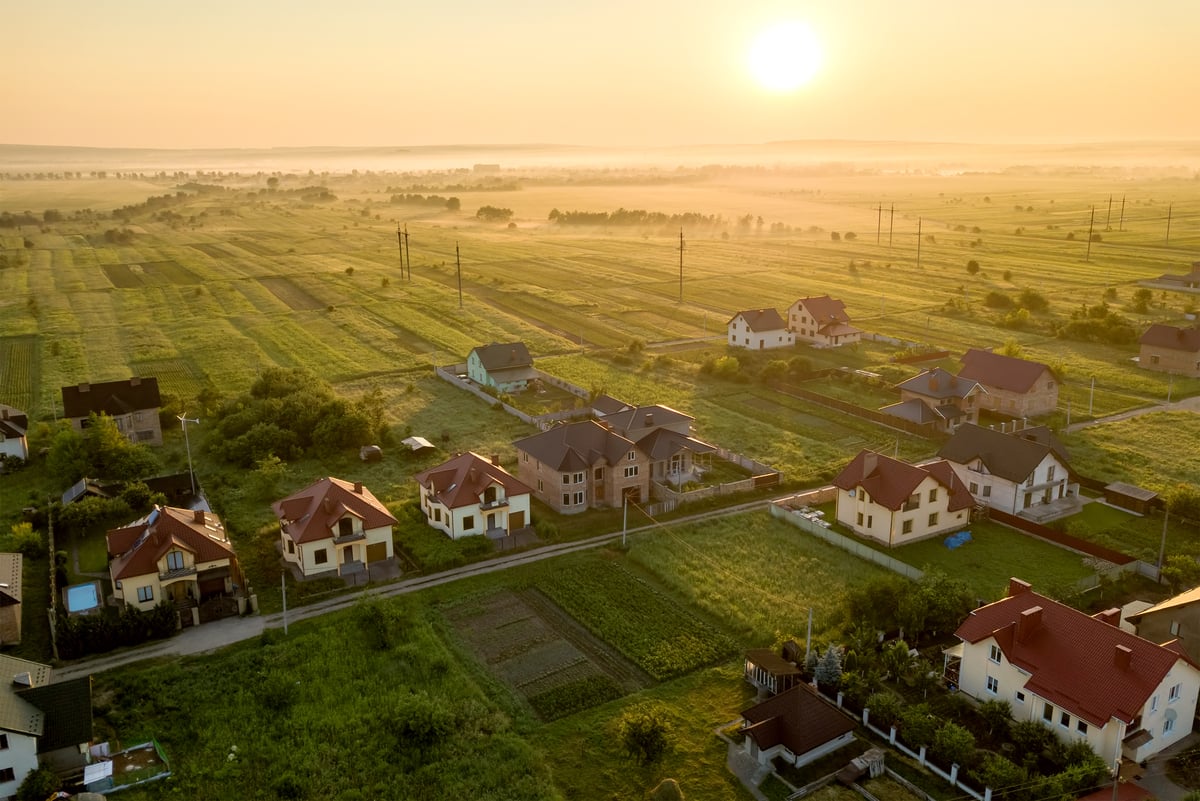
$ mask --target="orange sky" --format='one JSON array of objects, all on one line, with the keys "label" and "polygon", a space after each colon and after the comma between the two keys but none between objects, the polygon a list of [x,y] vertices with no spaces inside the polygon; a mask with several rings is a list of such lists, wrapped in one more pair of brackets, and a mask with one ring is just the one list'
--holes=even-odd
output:
[{"label": "orange sky", "polygon": [[[404,0],[209,0],[186,3],[173,0],[39,0],[8,5],[0,62],[6,75],[0,143],[146,147],[238,147],[539,142],[590,145],[664,145],[836,138],[986,142],[1043,142],[1200,138],[1200,3],[1189,0],[1153,0],[1135,6],[1113,0],[984,2],[969,0],[854,0],[804,3],[749,0],[574,0],[408,2]],[[814,82],[792,94],[774,94],[757,86],[747,70],[748,45],[766,24],[796,19],[809,23],[825,54]]]}]

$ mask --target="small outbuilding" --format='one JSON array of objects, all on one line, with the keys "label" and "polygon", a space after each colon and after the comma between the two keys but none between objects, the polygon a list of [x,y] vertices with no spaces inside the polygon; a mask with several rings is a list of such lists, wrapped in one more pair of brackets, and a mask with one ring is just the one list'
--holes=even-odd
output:
[{"label": "small outbuilding", "polygon": [[1121,482],[1114,482],[1104,486],[1104,498],[1106,503],[1143,515],[1149,513],[1157,505],[1158,494],[1150,490]]}]

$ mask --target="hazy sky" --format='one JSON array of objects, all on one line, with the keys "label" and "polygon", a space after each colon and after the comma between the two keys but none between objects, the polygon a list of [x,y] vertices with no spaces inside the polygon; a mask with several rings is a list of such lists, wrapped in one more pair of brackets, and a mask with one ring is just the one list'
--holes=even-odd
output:
[{"label": "hazy sky", "polygon": [[[39,0],[7,3],[0,64],[6,74],[0,143],[148,147],[234,147],[542,142],[591,145],[719,144],[829,138],[1007,142],[1044,142],[1200,138],[1200,3],[1195,0],[1008,0],[851,0],[801,3],[764,0],[336,0]],[[749,45],[764,27],[786,20],[806,20],[824,53],[814,81],[791,94],[772,93],[757,85],[747,67]]]}]

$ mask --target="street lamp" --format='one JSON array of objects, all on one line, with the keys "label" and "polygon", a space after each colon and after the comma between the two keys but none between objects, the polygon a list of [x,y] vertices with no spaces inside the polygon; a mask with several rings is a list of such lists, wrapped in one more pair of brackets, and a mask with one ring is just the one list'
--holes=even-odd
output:
[{"label": "street lamp", "polygon": [[190,451],[190,441],[188,435],[187,423],[199,424],[201,420],[197,419],[187,418],[185,413],[176,417],[180,420],[185,438],[185,445],[187,453],[189,472],[189,476],[191,484],[191,492],[194,499],[196,492],[194,476]]}]

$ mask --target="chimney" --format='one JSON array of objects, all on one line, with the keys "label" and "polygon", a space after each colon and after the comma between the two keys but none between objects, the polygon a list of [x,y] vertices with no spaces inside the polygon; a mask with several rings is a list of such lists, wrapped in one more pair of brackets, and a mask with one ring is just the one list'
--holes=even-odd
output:
[{"label": "chimney", "polygon": [[140,377],[135,376],[130,379],[129,383],[131,387],[135,387],[140,385],[141,381]]},{"label": "chimney", "polygon": [[1002,421],[1000,425],[1002,425],[1000,429],[1002,434],[1007,432],[1006,427],[1006,423]]},{"label": "chimney", "polygon": [[193,518],[195,523],[203,525],[205,522],[205,512],[201,509],[194,510]]},{"label": "chimney", "polygon": [[1017,625],[1016,637],[1018,642],[1025,642],[1040,628],[1043,609],[1039,606],[1034,606],[1022,612]]},{"label": "chimney", "polygon": [[354,487],[354,493],[361,495],[363,492],[363,486],[362,482],[355,482]]},{"label": "chimney", "polygon": [[0,415],[2,415],[2,419],[9,420],[9,411],[7,407],[0,409]]},{"label": "chimney", "polygon": [[1109,608],[1092,616],[1098,620],[1114,627],[1119,627],[1120,623],[1121,611],[1119,608]]},{"label": "chimney", "polygon": [[500,466],[500,458],[499,454],[492,454],[490,458],[491,464],[498,467]]},{"label": "chimney", "polygon": [[327,496],[323,499],[322,506],[325,513],[332,513],[334,506],[333,499]]},{"label": "chimney", "polygon": [[649,427],[653,425],[653,413],[648,411],[645,415],[644,422],[646,427]]},{"label": "chimney", "polygon": [[936,390],[938,387],[938,381],[937,376],[931,373],[929,377],[929,388],[932,390]]},{"label": "chimney", "polygon": [[867,451],[864,453],[863,470],[862,476],[866,477],[873,473],[876,469],[878,465],[878,454],[872,451]]},{"label": "chimney", "polygon": [[510,363],[517,363],[517,353],[515,349],[516,348],[512,348],[510,354]]},{"label": "chimney", "polygon": [[82,383],[78,385],[78,391],[81,393],[85,393],[90,392],[90,383]]},{"label": "chimney", "polygon": [[1029,583],[1014,577],[1010,579],[1006,597],[1013,597],[1031,590],[1031,586]]},{"label": "chimney", "polygon": [[1132,653],[1131,649],[1123,645],[1119,644],[1115,646],[1114,655],[1114,665],[1121,670],[1130,670]]}]

